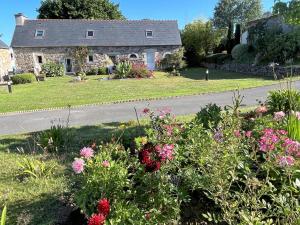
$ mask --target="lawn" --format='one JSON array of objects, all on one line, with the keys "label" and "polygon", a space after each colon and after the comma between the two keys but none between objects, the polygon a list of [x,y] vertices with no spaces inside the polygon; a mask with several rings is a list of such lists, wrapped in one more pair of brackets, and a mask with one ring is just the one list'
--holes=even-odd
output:
[{"label": "lawn", "polygon": [[277,82],[268,78],[262,78],[254,76],[210,70],[210,81],[204,81],[205,74],[205,70],[200,68],[192,68],[183,72],[183,76],[179,77],[169,77],[166,73],[160,72],[155,72],[155,78],[151,79],[143,79],[99,81],[99,76],[89,76],[88,81],[77,83],[71,82],[74,78],[67,76],[60,78],[49,78],[44,82],[22,85],[13,86],[13,94],[7,94],[7,87],[0,87],[0,113],[39,109],[44,109],[48,108],[73,106],[98,103],[98,104],[143,99],[152,99],[160,97],[182,96],[187,95],[199,94],[211,92],[219,92],[229,90],[233,90],[237,88],[247,88],[273,84]]}]

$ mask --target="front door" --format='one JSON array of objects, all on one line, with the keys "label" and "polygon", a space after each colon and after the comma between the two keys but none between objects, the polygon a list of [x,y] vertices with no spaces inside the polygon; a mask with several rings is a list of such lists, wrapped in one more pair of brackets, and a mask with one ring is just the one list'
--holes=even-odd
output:
[{"label": "front door", "polygon": [[65,68],[67,73],[69,73],[73,72],[72,63],[72,59],[68,58],[66,58],[65,61]]},{"label": "front door", "polygon": [[154,69],[155,71],[155,52],[153,51],[148,51],[147,54],[147,65],[148,69],[153,71]]}]

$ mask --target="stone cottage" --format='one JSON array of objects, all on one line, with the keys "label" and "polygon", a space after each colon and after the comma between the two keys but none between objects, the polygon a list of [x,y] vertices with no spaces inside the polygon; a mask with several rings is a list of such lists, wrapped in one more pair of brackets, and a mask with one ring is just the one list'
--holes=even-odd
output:
[{"label": "stone cottage", "polygon": [[0,82],[2,81],[2,77],[5,75],[7,75],[9,70],[11,70],[11,55],[9,47],[2,41],[0,39]]},{"label": "stone cottage", "polygon": [[11,45],[14,51],[15,62],[17,70],[30,71],[44,63],[51,61],[63,64],[67,73],[71,73],[76,72],[76,64],[73,53],[77,47],[88,47],[88,54],[85,67],[89,68],[107,66],[107,64],[115,63],[122,59],[137,61],[146,65],[151,70],[156,70],[156,62],[160,60],[168,54],[172,53],[180,48],[182,44],[177,21],[132,20],[101,20],[79,19],[44,19],[30,20],[20,13],[15,16],[16,22],[16,26]]}]

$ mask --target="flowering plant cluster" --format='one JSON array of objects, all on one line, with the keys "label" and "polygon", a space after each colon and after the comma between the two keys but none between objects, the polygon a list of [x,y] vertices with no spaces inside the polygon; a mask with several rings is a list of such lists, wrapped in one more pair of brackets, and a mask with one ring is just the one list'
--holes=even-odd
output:
[{"label": "flowering plant cluster", "polygon": [[110,204],[108,200],[104,198],[104,199],[99,200],[97,208],[98,209],[98,213],[96,214],[94,214],[89,218],[88,225],[104,225],[106,219],[110,212]]}]

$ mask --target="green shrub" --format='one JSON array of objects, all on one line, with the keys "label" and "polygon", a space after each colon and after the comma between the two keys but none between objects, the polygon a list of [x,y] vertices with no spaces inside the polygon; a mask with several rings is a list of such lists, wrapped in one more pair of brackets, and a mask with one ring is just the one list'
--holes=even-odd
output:
[{"label": "green shrub", "polygon": [[134,64],[131,69],[127,76],[127,77],[132,78],[148,78],[153,76],[153,73],[150,71],[148,69],[145,65]]},{"label": "green shrub", "polygon": [[0,225],[5,225],[6,224],[6,220],[7,214],[6,216],[7,212],[7,208],[6,205],[5,205],[2,211],[1,216],[1,220]]},{"label": "green shrub", "polygon": [[168,71],[172,71],[173,69],[174,68],[178,70],[182,69],[182,68],[186,67],[186,62],[183,60],[184,56],[184,50],[182,47],[180,50],[171,54],[167,54],[164,58],[164,59],[161,60],[160,65],[162,68],[163,69]]},{"label": "green shrub", "polygon": [[27,74],[18,74],[11,77],[11,79],[14,85],[15,84],[21,84],[32,83],[36,81],[36,78],[34,74],[30,73],[25,73]]},{"label": "green shrub", "polygon": [[231,53],[234,60],[239,63],[243,63],[252,64],[254,62],[255,56],[256,55],[254,51],[246,44],[239,44],[234,47]]},{"label": "green shrub", "polygon": [[198,124],[199,123],[203,124],[203,127],[207,129],[210,128],[216,128],[221,120],[221,111],[222,111],[221,107],[220,107],[215,104],[208,104],[208,105],[201,109],[200,112],[197,113],[195,120]]},{"label": "green shrub", "polygon": [[108,69],[105,67],[102,67],[98,68],[98,74],[101,75],[107,75],[108,73]]},{"label": "green shrub", "polygon": [[87,74],[85,75],[98,75],[98,69],[97,68],[93,68],[91,69],[85,73]]},{"label": "green shrub", "polygon": [[291,90],[285,89],[283,90],[271,91],[268,96],[267,99],[267,105],[270,112],[277,112],[282,111],[286,112],[295,111],[300,111],[300,92],[296,90]]},{"label": "green shrub", "polygon": [[42,65],[42,69],[41,73],[45,74],[46,77],[60,77],[65,75],[65,72],[64,65],[59,63],[49,62]]},{"label": "green shrub", "polygon": [[298,140],[296,141],[300,142],[300,113],[298,112],[294,112],[296,113],[291,113],[288,118],[287,129],[289,136],[294,140]]},{"label": "green shrub", "polygon": [[215,64],[224,64],[226,62],[231,60],[232,59],[231,55],[229,55],[226,53],[216,53],[218,54],[213,54],[208,56],[205,58],[205,62]]},{"label": "green shrub", "polygon": [[124,61],[126,62],[120,62],[116,67],[116,77],[119,78],[126,78],[130,72],[132,68],[132,64],[130,62]]}]

